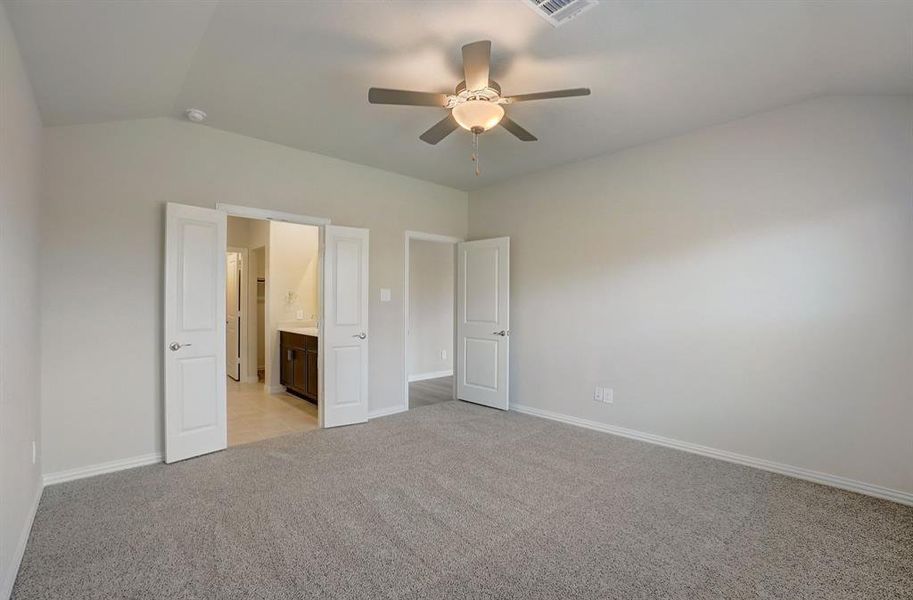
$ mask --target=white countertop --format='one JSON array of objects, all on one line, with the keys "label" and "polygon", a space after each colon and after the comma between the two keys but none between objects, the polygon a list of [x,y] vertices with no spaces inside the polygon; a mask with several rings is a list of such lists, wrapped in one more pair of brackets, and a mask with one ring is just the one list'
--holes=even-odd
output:
[{"label": "white countertop", "polygon": [[319,337],[318,328],[314,327],[279,326],[278,329],[279,331],[315,337]]}]

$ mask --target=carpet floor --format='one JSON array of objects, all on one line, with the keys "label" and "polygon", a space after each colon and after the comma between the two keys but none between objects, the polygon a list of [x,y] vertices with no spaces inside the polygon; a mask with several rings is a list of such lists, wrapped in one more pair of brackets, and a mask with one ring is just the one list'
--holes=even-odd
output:
[{"label": "carpet floor", "polygon": [[485,598],[550,599],[913,599],[913,508],[711,459],[532,417],[448,401],[356,426],[294,434],[227,450],[170,466],[156,465],[47,487],[44,492],[14,591],[14,599],[296,599],[300,598],[403,599]]}]

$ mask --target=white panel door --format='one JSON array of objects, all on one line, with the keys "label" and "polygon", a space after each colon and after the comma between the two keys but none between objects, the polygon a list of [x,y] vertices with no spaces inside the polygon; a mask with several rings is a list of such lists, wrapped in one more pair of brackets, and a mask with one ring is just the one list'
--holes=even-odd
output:
[{"label": "white panel door", "polygon": [[168,463],[223,449],[227,446],[226,405],[225,310],[225,282],[227,219],[225,213],[214,210],[168,203],[166,222],[164,325],[165,412],[166,428],[165,459]]},{"label": "white panel door", "polygon": [[508,410],[509,386],[509,237],[459,243],[458,248],[458,277],[457,300],[458,306],[457,395],[460,399],[504,410]]},{"label": "white panel door", "polygon": [[326,226],[325,233],[324,328],[321,332],[323,364],[323,393],[320,400],[324,428],[363,422],[367,421],[368,405],[368,314],[369,292],[368,281],[369,233],[368,229],[334,226]]},{"label": "white panel door", "polygon": [[240,354],[241,350],[240,341],[241,282],[240,271],[240,253],[230,251],[227,255],[226,278],[226,368],[228,376],[236,381],[240,381]]}]

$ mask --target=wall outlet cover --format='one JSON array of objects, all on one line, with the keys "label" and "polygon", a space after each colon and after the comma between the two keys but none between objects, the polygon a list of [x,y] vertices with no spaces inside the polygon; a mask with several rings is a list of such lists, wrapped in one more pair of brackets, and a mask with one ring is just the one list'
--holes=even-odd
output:
[{"label": "wall outlet cover", "polygon": [[391,289],[387,288],[380,288],[380,302],[390,302],[392,294],[391,293]]},{"label": "wall outlet cover", "polygon": [[302,310],[298,310],[296,313],[296,319],[299,320],[303,320],[304,318],[304,311]]},{"label": "wall outlet cover", "polygon": [[604,397],[604,388],[596,386],[595,391],[594,390],[593,400],[597,402],[602,402]]},{"label": "wall outlet cover", "polygon": [[614,403],[614,392],[613,388],[603,388],[603,402],[610,404]]},{"label": "wall outlet cover", "polygon": [[446,360],[447,358],[447,351],[445,350],[441,350],[440,355],[441,360]]}]

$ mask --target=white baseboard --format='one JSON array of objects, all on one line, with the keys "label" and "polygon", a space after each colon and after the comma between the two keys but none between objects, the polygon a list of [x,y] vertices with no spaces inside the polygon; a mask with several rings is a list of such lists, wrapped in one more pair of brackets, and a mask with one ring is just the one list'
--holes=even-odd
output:
[{"label": "white baseboard", "polygon": [[813,482],[899,503],[913,506],[913,493],[897,490],[825,473],[739,454],[639,431],[592,421],[519,404],[510,404],[510,410],[624,437],[680,450]]},{"label": "white baseboard", "polygon": [[0,583],[0,599],[8,599],[11,595],[26,547],[43,490],[43,485],[40,481],[24,525],[21,531],[12,555],[12,561],[8,572],[3,574],[3,579]]},{"label": "white baseboard", "polygon": [[368,417],[369,420],[377,418],[405,412],[409,409],[403,406],[395,406],[388,408],[375,410],[369,412]]},{"label": "white baseboard", "polygon": [[417,374],[409,375],[408,380],[409,382],[413,382],[445,377],[452,376],[453,374],[453,370],[449,370],[445,371],[432,372]]},{"label": "white baseboard", "polygon": [[45,474],[42,479],[45,486],[84,478],[162,462],[163,458],[159,452],[144,455],[81,467]]}]

